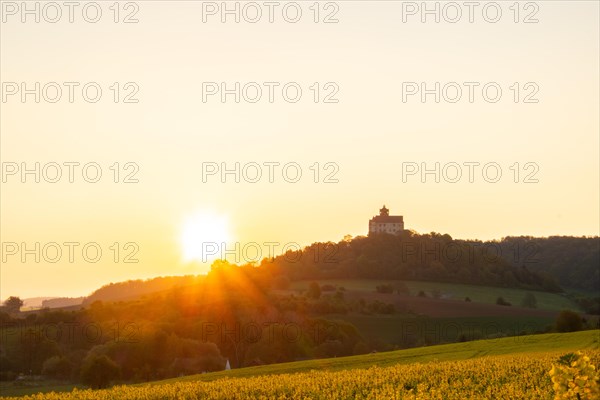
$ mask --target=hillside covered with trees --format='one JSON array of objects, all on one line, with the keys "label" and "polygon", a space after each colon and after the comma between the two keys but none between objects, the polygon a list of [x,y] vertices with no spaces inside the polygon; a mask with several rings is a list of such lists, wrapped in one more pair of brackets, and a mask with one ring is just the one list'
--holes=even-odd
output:
[{"label": "hillside covered with trees", "polygon": [[[499,243],[502,247],[506,260],[514,266],[527,265],[528,269],[532,271],[546,274],[553,277],[564,288],[580,289],[600,293],[600,237],[583,237],[553,236],[545,238],[525,237],[506,237]],[[514,257],[516,248],[521,250],[521,257]]]},{"label": "hillside covered with trees", "polygon": [[544,270],[533,271],[526,262],[517,266],[505,259],[513,255],[496,242],[490,242],[455,240],[446,234],[417,234],[408,230],[399,235],[378,234],[367,237],[359,237],[337,243],[316,243],[300,251],[292,252],[262,262],[261,267],[268,269],[273,276],[284,275],[291,280],[345,278],[418,280],[474,284],[559,292],[561,288],[556,280]]}]

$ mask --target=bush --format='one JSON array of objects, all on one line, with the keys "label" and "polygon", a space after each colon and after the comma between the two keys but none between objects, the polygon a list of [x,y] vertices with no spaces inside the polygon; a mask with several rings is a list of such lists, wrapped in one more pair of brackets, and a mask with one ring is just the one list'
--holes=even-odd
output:
[{"label": "bush", "polygon": [[464,301],[467,302],[471,302],[471,301],[470,297],[465,297]]},{"label": "bush", "polygon": [[465,342],[469,340],[468,336],[466,334],[462,333],[458,336],[457,341],[463,343],[461,342]]},{"label": "bush", "polygon": [[81,381],[93,389],[99,389],[107,387],[111,381],[119,377],[120,375],[120,370],[118,365],[108,357],[105,355],[98,356],[96,355],[92,355],[87,358],[81,370]]},{"label": "bush", "polygon": [[581,317],[577,313],[570,310],[562,310],[557,317],[555,324],[557,332],[571,332],[580,331],[583,327],[583,323]]},{"label": "bush", "polygon": [[503,299],[503,297],[498,297],[496,301],[497,306],[498,305],[505,306],[511,306],[511,303]]},{"label": "bush", "polygon": [[427,297],[426,293],[423,290],[419,291],[419,292],[417,296],[420,297]]}]

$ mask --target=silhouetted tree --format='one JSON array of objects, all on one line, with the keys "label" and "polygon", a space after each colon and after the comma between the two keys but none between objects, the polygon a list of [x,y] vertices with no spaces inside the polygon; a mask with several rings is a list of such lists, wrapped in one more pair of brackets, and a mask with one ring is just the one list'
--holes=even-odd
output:
[{"label": "silhouetted tree", "polygon": [[108,357],[104,355],[99,356],[95,355],[91,355],[84,363],[81,370],[81,379],[83,383],[89,386],[93,389],[99,389],[107,387],[111,381],[119,377],[120,373],[118,365]]},{"label": "silhouetted tree", "polygon": [[4,303],[5,308],[6,307],[7,311],[14,313],[18,313],[23,305],[24,303],[20,298],[15,296],[10,296]]}]

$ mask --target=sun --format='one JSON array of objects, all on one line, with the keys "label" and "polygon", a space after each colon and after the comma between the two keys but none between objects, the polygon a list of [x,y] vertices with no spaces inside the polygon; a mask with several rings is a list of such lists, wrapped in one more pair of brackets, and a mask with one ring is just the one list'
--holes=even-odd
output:
[{"label": "sun", "polygon": [[211,211],[206,211],[202,210],[195,213],[186,218],[183,224],[181,232],[182,257],[185,262],[199,261],[204,263],[221,258],[221,251],[227,243],[231,242],[231,235],[229,229],[229,222],[227,217]]}]

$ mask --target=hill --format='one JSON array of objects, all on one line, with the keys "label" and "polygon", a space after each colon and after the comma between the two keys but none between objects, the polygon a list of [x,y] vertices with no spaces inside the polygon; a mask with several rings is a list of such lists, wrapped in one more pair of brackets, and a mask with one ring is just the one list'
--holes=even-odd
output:
[{"label": "hill", "polygon": [[86,297],[78,297],[74,298],[64,297],[60,297],[58,298],[54,298],[42,301],[41,308],[59,308],[72,307],[77,306],[82,304]]},{"label": "hill", "polygon": [[145,280],[132,280],[116,283],[111,283],[98,289],[84,299],[83,304],[85,306],[91,304],[96,301],[114,301],[131,300],[149,294],[173,289],[174,288],[192,285],[200,283],[204,278],[198,275],[194,276],[189,275],[187,276],[176,276],[158,277]]},{"label": "hill", "polygon": [[524,265],[515,266],[503,258],[501,247],[495,242],[456,240],[446,234],[420,234],[410,231],[405,231],[397,235],[378,234],[346,240],[336,243],[315,243],[301,250],[292,251],[261,263],[273,276],[284,275],[293,281],[302,280],[341,279],[393,279],[456,283],[561,292],[561,287],[550,275],[534,272]]},{"label": "hill", "polygon": [[[565,288],[578,289],[595,293],[600,293],[600,237],[578,237],[556,236],[541,238],[523,236],[521,237],[508,237],[499,242],[505,259],[514,266],[526,265],[529,270],[551,276]],[[515,257],[515,250],[521,250],[521,257]]]}]

